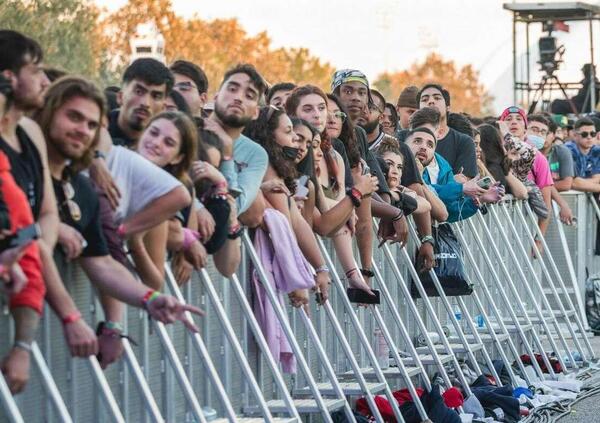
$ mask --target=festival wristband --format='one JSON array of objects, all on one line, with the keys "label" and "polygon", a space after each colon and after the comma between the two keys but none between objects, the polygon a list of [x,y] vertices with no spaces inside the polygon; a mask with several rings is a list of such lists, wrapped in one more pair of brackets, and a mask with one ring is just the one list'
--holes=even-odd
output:
[{"label": "festival wristband", "polygon": [[161,295],[160,292],[153,290],[148,290],[142,299],[142,304],[143,306],[147,311],[149,304]]},{"label": "festival wristband", "polygon": [[122,324],[120,322],[110,321],[105,321],[103,326],[105,329],[114,331],[123,332],[124,328]]},{"label": "festival wristband", "polygon": [[28,343],[23,341],[16,340],[13,345],[13,348],[19,348],[28,352],[31,352],[32,350],[31,344]]},{"label": "festival wristband", "polygon": [[120,224],[117,229],[116,232],[118,236],[122,239],[124,239],[126,231],[125,226],[124,224]]},{"label": "festival wristband", "polygon": [[183,242],[183,248],[185,251],[189,250],[189,249],[193,243],[199,239],[200,239],[200,236],[198,232],[193,230],[189,228],[183,228],[184,239]]},{"label": "festival wristband", "polygon": [[62,319],[62,323],[63,325],[67,325],[73,323],[77,321],[82,317],[80,312],[77,310],[69,314]]},{"label": "festival wristband", "polygon": [[329,273],[330,271],[327,265],[322,265],[315,269],[315,273],[319,273],[324,272]]}]

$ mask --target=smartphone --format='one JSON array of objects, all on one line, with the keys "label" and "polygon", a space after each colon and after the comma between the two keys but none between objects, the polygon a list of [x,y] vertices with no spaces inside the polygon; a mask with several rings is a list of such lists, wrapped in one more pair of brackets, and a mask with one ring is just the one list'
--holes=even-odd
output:
[{"label": "smartphone", "polygon": [[35,223],[20,229],[13,235],[8,239],[8,248],[20,247],[27,244],[32,241],[38,239],[41,235],[41,231],[39,225]]},{"label": "smartphone", "polygon": [[347,288],[347,294],[349,301],[353,303],[368,304],[380,304],[380,290],[371,289],[375,295],[375,296],[370,295],[366,292],[360,289],[354,288]]},{"label": "smartphone", "polygon": [[303,199],[307,198],[309,193],[309,189],[306,186],[302,185],[298,185],[295,192],[294,197],[299,199]]},{"label": "smartphone", "polygon": [[493,181],[491,177],[490,176],[486,176],[477,181],[477,185],[482,188],[487,190],[488,189],[490,188],[493,183]]},{"label": "smartphone", "polygon": [[241,190],[236,188],[231,188],[231,186],[228,190],[229,194],[234,198],[238,198],[242,191]]},{"label": "smartphone", "polygon": [[366,175],[371,173],[371,169],[370,168],[366,162],[367,161],[361,160],[362,168],[362,175]]}]

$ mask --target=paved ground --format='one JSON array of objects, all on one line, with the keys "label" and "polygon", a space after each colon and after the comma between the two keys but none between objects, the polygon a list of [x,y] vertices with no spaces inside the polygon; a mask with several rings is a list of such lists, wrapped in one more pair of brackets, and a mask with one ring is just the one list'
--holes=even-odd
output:
[{"label": "paved ground", "polygon": [[[558,420],[559,423],[587,423],[600,422],[600,392],[575,404],[572,408],[572,412]],[[600,355],[600,336],[596,336],[591,339],[592,348]],[[600,382],[600,374],[596,374],[590,381],[590,383],[596,383]]]}]

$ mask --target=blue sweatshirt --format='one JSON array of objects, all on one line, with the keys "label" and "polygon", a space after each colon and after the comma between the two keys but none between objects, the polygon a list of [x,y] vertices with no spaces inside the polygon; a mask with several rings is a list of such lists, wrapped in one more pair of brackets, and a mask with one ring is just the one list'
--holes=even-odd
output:
[{"label": "blue sweatshirt", "polygon": [[226,179],[229,187],[240,191],[240,195],[236,199],[238,214],[245,212],[254,201],[257,195],[268,166],[268,156],[264,148],[244,135],[240,135],[240,137],[234,141],[233,152],[233,160],[222,161],[219,169]]},{"label": "blue sweatshirt", "polygon": [[451,223],[468,218],[474,215],[478,209],[470,197],[465,197],[463,193],[463,186],[455,181],[451,166],[440,154],[434,153],[439,169],[438,179],[436,184],[432,184],[427,167],[423,173],[423,181],[428,185],[434,188],[439,197],[446,206],[449,216],[447,222]]}]

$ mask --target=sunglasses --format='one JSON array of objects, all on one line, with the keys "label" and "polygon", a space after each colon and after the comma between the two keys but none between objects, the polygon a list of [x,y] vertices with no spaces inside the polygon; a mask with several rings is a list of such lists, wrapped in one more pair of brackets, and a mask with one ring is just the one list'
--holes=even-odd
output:
[{"label": "sunglasses", "polygon": [[334,113],[329,113],[329,117],[333,117],[342,121],[343,122],[345,121],[347,117],[346,113],[345,113],[341,111],[338,111]]},{"label": "sunglasses", "polygon": [[81,210],[79,206],[73,199],[75,195],[74,189],[72,185],[69,181],[63,181],[62,184],[63,193],[65,197],[65,200],[62,206],[66,205],[70,215],[74,222],[78,222],[81,218]]},{"label": "sunglasses", "polygon": [[593,138],[596,137],[597,133],[596,131],[586,132],[588,131],[584,131],[582,132],[576,132],[583,138],[585,138],[589,137]]}]

